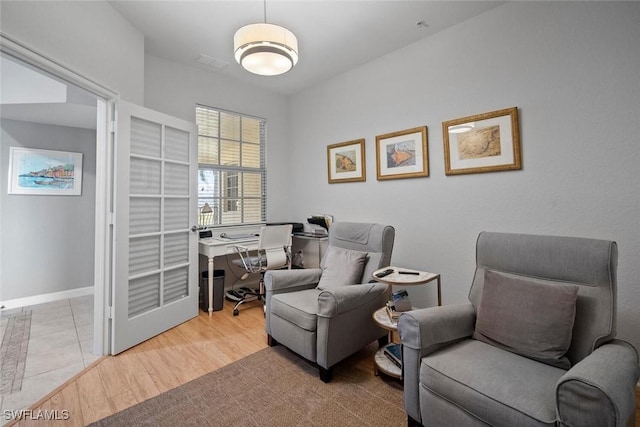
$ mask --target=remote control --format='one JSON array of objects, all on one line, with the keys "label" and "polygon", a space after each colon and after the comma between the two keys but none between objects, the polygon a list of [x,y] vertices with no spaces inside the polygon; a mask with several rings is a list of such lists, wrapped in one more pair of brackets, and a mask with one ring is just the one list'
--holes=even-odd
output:
[{"label": "remote control", "polygon": [[377,278],[381,278],[386,276],[394,272],[395,271],[391,268],[385,270],[381,272],[380,272],[375,275]]}]

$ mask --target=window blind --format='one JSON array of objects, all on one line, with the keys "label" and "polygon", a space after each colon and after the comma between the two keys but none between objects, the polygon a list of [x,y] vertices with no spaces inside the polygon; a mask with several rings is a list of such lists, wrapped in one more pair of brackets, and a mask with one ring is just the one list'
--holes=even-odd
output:
[{"label": "window blind", "polygon": [[265,160],[266,128],[266,120],[264,119],[227,111],[201,105],[196,105],[196,122],[198,126],[198,160],[199,164],[198,191],[199,227],[230,225],[250,224],[264,222],[266,217],[266,164]]}]

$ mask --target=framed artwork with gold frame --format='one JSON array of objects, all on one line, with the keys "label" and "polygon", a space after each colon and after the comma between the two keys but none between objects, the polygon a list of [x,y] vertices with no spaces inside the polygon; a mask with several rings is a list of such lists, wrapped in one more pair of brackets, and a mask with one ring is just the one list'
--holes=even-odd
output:
[{"label": "framed artwork with gold frame", "polygon": [[405,178],[426,177],[429,175],[428,158],[427,125],[414,128],[376,136],[376,158],[377,180],[384,180]]},{"label": "framed artwork with gold frame", "polygon": [[365,139],[359,139],[327,146],[328,178],[329,183],[357,182],[366,181],[365,149]]},{"label": "framed artwork with gold frame", "polygon": [[451,175],[512,170],[518,170],[522,168],[521,149],[518,120],[518,111],[517,106],[505,109],[443,122],[443,130],[445,165],[445,175]]}]

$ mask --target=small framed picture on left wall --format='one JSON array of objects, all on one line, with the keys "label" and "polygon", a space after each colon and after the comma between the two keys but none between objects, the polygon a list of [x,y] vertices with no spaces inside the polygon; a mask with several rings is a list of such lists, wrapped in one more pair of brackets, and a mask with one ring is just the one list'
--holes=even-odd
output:
[{"label": "small framed picture on left wall", "polygon": [[330,145],[327,147],[328,179],[328,183],[357,182],[366,181],[365,152],[365,139],[358,139],[341,143]]},{"label": "small framed picture on left wall", "polygon": [[82,153],[68,152],[16,147],[10,147],[9,163],[8,194],[37,195],[81,195],[82,183]]}]

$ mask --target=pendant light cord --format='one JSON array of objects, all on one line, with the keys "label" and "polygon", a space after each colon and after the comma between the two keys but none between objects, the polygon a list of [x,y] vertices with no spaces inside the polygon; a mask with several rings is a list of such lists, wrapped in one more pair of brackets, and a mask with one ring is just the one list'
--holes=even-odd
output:
[{"label": "pendant light cord", "polygon": [[267,21],[266,4],[266,0],[264,0],[264,22],[266,25]]}]

